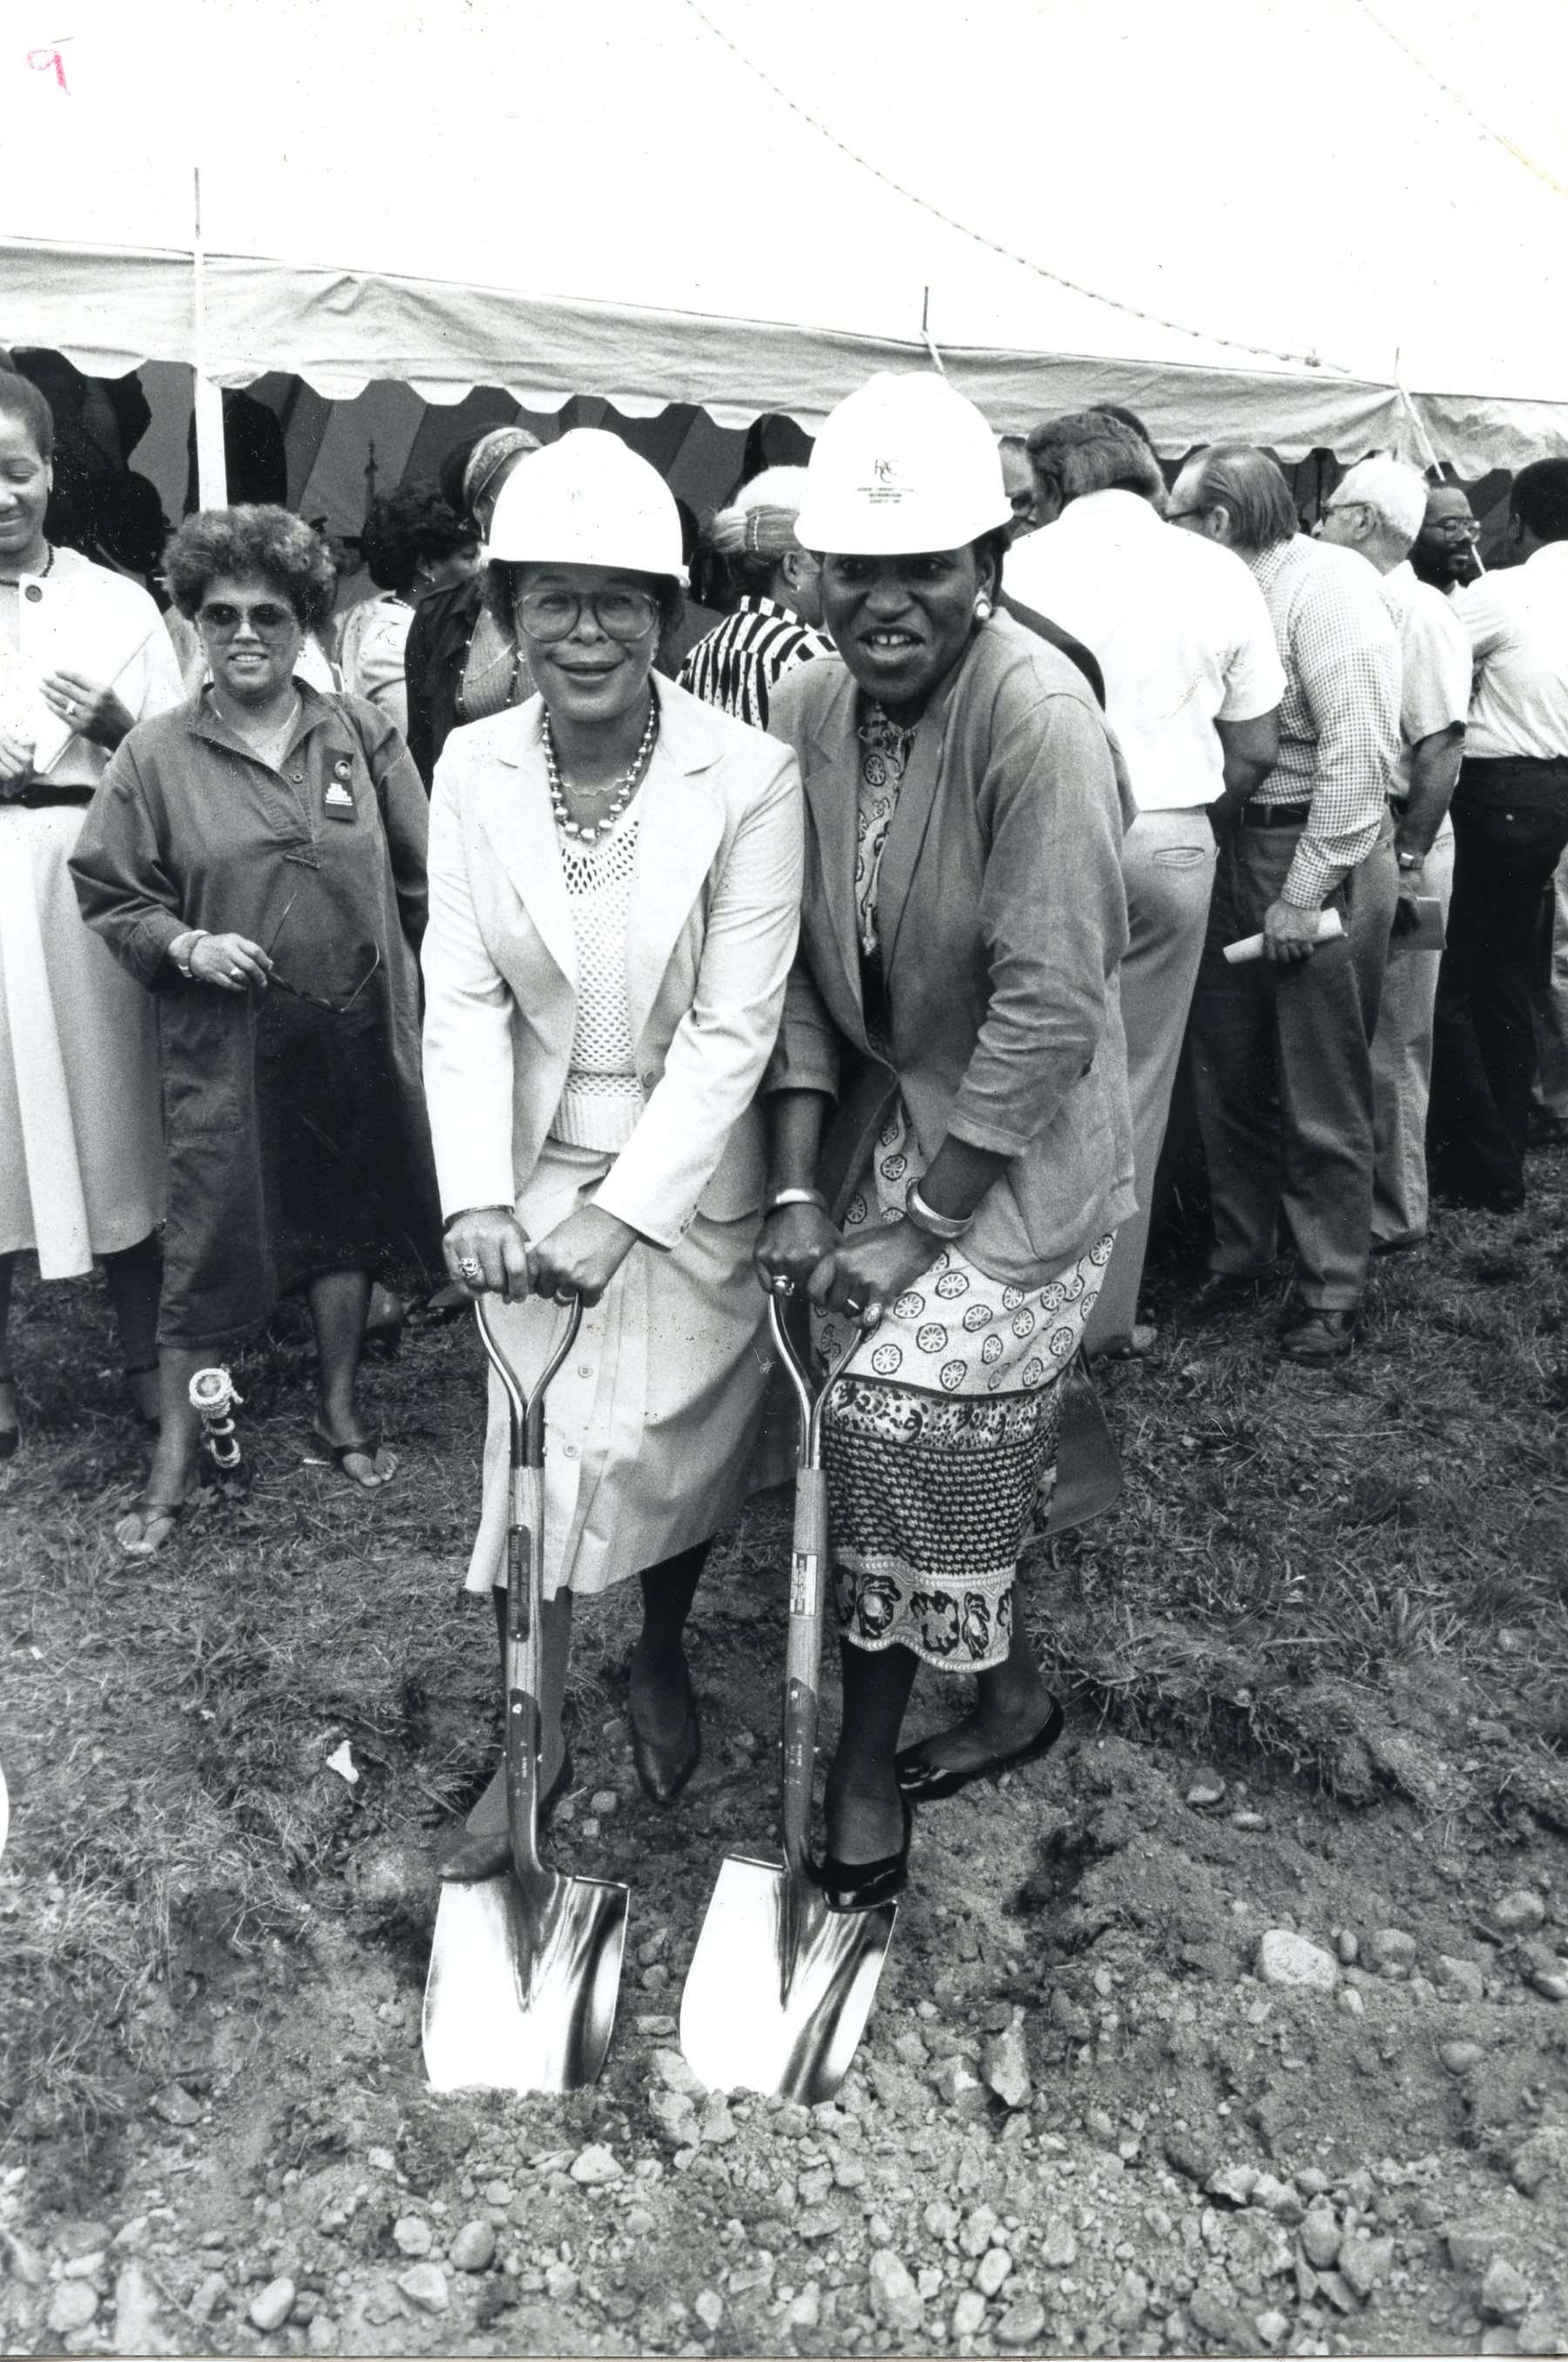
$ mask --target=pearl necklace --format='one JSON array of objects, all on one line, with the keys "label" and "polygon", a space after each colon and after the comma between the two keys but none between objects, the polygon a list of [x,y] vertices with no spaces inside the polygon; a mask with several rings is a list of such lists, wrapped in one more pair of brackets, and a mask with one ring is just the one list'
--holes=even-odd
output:
[{"label": "pearl necklace", "polygon": [[596,822],[577,823],[570,818],[547,708],[543,718],[543,741],[549,795],[556,824],[565,836],[590,844],[611,833],[635,792],[652,752],[658,730],[657,698],[650,691],[650,713],[643,736],[628,772],[615,789],[613,800],[604,817]]}]

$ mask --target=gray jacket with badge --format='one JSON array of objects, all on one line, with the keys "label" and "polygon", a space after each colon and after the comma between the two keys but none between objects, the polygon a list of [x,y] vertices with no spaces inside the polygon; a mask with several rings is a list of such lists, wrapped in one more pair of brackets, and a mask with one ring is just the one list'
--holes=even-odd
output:
[{"label": "gray jacket with badge", "polygon": [[[399,732],[374,706],[298,683],[301,716],[278,768],[266,764],[222,722],[206,693],[134,729],[113,757],[70,862],[83,914],[123,966],[157,998],[170,1192],[161,1335],[170,1342],[221,1341],[254,1327],[286,1290],[331,1269],[438,1268],[438,1219],[420,1076],[417,950],[425,922],[426,797]],[[276,980],[267,990],[236,994],[184,977],[168,956],[171,943],[190,928],[243,934],[271,955]]]},{"label": "gray jacket with badge", "polygon": [[[926,1161],[949,1134],[1010,1160],[965,1234],[964,1253],[992,1278],[1036,1286],[1069,1265],[1133,1209],[1131,1126],[1117,970],[1129,937],[1121,855],[1125,817],[1106,725],[1080,673],[1055,650],[999,614],[982,627],[921,719],[880,864],[877,907],[889,1032],[887,1062],[873,1052],[866,1026],[855,896],[861,694],[844,663],[828,657],[801,668],[775,689],[768,729],[797,752],[809,818],[801,938],[767,1089],[825,1091],[849,1121],[870,1070],[890,1068]],[[824,1167],[838,1149],[830,1125]]]}]

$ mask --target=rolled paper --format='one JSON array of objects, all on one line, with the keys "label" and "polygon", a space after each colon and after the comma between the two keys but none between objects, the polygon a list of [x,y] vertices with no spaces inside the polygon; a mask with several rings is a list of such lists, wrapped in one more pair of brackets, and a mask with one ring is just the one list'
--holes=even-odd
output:
[{"label": "rolled paper", "polygon": [[[1264,935],[1258,933],[1223,946],[1223,957],[1231,965],[1259,960],[1263,956]],[[1322,944],[1343,936],[1344,928],[1338,912],[1331,909],[1324,909],[1317,914],[1315,941]]]}]

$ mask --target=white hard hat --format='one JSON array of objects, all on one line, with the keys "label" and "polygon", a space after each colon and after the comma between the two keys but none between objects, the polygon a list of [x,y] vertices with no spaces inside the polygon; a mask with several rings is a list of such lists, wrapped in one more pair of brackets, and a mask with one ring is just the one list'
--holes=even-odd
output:
[{"label": "white hard hat", "polygon": [[673,497],[657,471],[616,436],[602,429],[573,429],[513,470],[497,497],[485,554],[491,561],[589,565],[687,579],[679,516]]},{"label": "white hard hat", "polygon": [[936,373],[878,374],[844,400],[824,422],[810,460],[806,497],[795,525],[799,540],[809,550],[866,556],[892,556],[958,548],[1012,521],[995,438],[978,409]]}]

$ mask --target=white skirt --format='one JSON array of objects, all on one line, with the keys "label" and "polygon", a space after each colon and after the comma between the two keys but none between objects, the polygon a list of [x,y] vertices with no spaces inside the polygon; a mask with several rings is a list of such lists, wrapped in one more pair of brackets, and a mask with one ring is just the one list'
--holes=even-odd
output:
[{"label": "white skirt", "polygon": [[144,1239],[162,1217],[164,1180],[160,1071],[153,997],[127,974],[83,920],[66,864],[83,822],[85,806],[0,806],[0,1254],[36,1248],[43,1278],[66,1278],[88,1272],[94,1256],[122,1251]]},{"label": "white skirt", "polygon": [[[751,1261],[759,1218],[718,1224],[699,1214],[674,1251],[635,1246],[600,1303],[585,1311],[574,1350],[553,1383],[546,1402],[544,1590],[594,1595],[712,1536],[741,1512],[773,1356],[766,1325],[766,1299]],[[480,1521],[465,1584],[475,1593],[503,1583],[509,1492],[509,1434],[505,1396],[491,1372]],[[516,1209],[531,1238],[539,1238],[591,1198],[612,1160],[551,1139]],[[526,1387],[545,1363],[565,1317],[559,1306],[536,1298],[512,1306],[491,1298],[497,1335]]]}]

